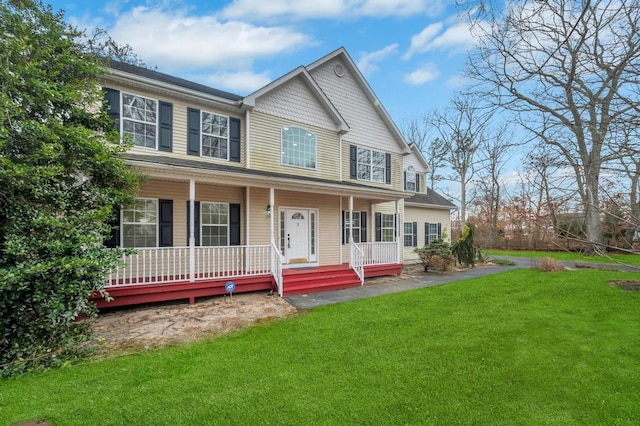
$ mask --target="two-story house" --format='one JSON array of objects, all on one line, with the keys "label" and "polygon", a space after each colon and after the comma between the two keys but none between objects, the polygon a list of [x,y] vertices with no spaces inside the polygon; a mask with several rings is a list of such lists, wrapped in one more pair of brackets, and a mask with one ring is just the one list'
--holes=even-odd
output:
[{"label": "two-story house", "polygon": [[405,198],[414,199],[421,216],[419,222],[450,224],[443,214],[428,218],[429,214],[449,209],[451,204],[434,206],[433,201],[449,203],[442,198],[416,199],[430,194],[408,184],[407,171],[424,172],[424,158],[418,170],[413,164],[421,155],[409,146],[346,51],[341,48],[305,67],[300,66],[245,98],[133,65],[113,63],[102,81],[109,113],[123,136],[132,140],[135,146],[125,154],[126,162],[149,176],[133,205],[122,208],[109,245],[136,248],[137,253],[124,256],[124,266],[113,272],[106,287],[114,301],[97,301],[100,307],[187,298],[193,303],[196,297],[234,292],[272,289],[282,296],[362,285],[365,277],[400,273],[407,250],[404,245]]}]

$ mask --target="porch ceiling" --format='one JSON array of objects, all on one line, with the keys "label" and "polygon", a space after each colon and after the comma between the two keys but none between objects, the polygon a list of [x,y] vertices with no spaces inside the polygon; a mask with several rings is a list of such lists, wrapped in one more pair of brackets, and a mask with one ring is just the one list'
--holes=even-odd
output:
[{"label": "porch ceiling", "polygon": [[315,178],[284,174],[227,165],[155,155],[145,155],[128,153],[124,154],[127,164],[137,168],[149,176],[162,179],[183,180],[193,179],[199,182],[211,183],[241,187],[248,187],[273,188],[281,190],[309,192],[342,196],[351,196],[368,199],[374,202],[383,202],[400,200],[412,195],[401,191],[373,187],[357,183],[345,181],[341,182]]}]

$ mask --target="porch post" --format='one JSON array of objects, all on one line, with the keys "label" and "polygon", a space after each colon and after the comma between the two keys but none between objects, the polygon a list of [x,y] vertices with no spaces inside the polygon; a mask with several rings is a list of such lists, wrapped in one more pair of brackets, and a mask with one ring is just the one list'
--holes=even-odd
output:
[{"label": "porch post", "polygon": [[189,240],[189,281],[191,282],[195,281],[195,180],[191,179],[189,183],[189,194],[190,212],[188,220],[190,225]]},{"label": "porch post", "polygon": [[395,224],[395,234],[397,254],[397,262],[400,263],[401,248],[399,235],[400,233],[400,201],[396,199],[395,204],[395,211],[396,209],[395,219],[396,223]]},{"label": "porch post", "polygon": [[275,202],[274,189],[273,187],[270,188],[269,199],[269,203],[271,214],[269,218],[270,222],[270,240],[271,244],[275,244],[274,233],[274,226],[273,217],[276,216],[277,212],[275,210],[274,206]]},{"label": "porch post", "polygon": [[353,213],[353,197],[351,194],[349,197],[349,222],[348,233],[349,237],[348,239],[348,243],[351,244],[352,240],[352,233]]}]

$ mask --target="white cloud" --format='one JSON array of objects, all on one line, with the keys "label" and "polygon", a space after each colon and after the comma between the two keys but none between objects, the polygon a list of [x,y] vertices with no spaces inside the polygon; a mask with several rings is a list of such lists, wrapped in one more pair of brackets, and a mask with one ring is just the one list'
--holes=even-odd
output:
[{"label": "white cloud", "polygon": [[467,85],[470,81],[469,79],[463,76],[459,75],[455,75],[447,79],[446,83],[445,83],[448,88],[454,89],[458,89]]},{"label": "white cloud", "polygon": [[158,65],[166,72],[194,70],[205,68],[241,69],[250,67],[256,58],[271,57],[309,45],[312,41],[307,35],[282,27],[257,26],[235,21],[223,22],[212,16],[189,16],[185,11],[162,8],[137,7],[119,16],[109,33],[118,43],[131,45],[140,58],[150,66]]},{"label": "white cloud", "polygon": [[272,78],[265,73],[256,74],[249,71],[239,71],[237,72],[225,72],[215,73],[191,78],[200,81],[201,81],[205,84],[230,91],[234,93],[245,94],[249,94],[266,85],[272,81]]},{"label": "white cloud", "polygon": [[417,85],[422,85],[438,78],[440,74],[434,64],[426,64],[417,69],[410,73],[404,76],[404,81],[410,84]]},{"label": "white cloud", "polygon": [[466,23],[457,23],[447,27],[441,22],[427,25],[419,34],[417,34],[411,37],[411,42],[410,47],[403,57],[406,61],[416,54],[434,50],[448,51],[450,54],[464,51],[474,46],[477,40],[472,33],[472,28]]},{"label": "white cloud", "polygon": [[309,0],[235,0],[223,9],[221,16],[234,19],[241,18],[256,20],[282,18],[298,19],[345,18],[366,16],[373,17],[422,15],[435,16],[443,12],[446,3],[442,0]]},{"label": "white cloud", "polygon": [[368,76],[378,70],[378,66],[375,64],[383,60],[390,55],[395,54],[398,48],[398,44],[394,43],[376,51],[368,53],[363,52],[357,62],[357,66],[364,75]]}]

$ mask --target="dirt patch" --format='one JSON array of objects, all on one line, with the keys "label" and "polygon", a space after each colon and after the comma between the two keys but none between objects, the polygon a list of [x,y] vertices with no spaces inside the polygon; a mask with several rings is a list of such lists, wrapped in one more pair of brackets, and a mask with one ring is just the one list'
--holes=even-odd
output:
[{"label": "dirt patch", "polygon": [[180,301],[168,303],[147,305],[100,313],[98,318],[89,320],[100,343],[98,351],[100,355],[134,352],[160,346],[191,341],[201,338],[221,335],[259,323],[292,315],[298,310],[282,298],[262,292],[236,294],[232,297],[222,296],[200,299],[193,305]]},{"label": "dirt patch", "polygon": [[640,281],[626,280],[615,280],[608,283],[612,286],[618,287],[626,291],[640,291]]},{"label": "dirt patch", "polygon": [[[128,307],[108,312],[101,312],[98,318],[89,320],[99,341],[98,354],[104,356],[135,352],[165,345],[187,342],[206,337],[218,336],[263,322],[290,316],[296,313],[297,309],[283,298],[263,292],[235,294],[232,299],[228,296],[221,296],[197,299],[195,305],[190,305],[185,301],[180,301]],[[425,272],[422,264],[405,265],[400,275],[371,278],[365,281],[365,285],[373,285],[440,274],[433,271]]]}]

